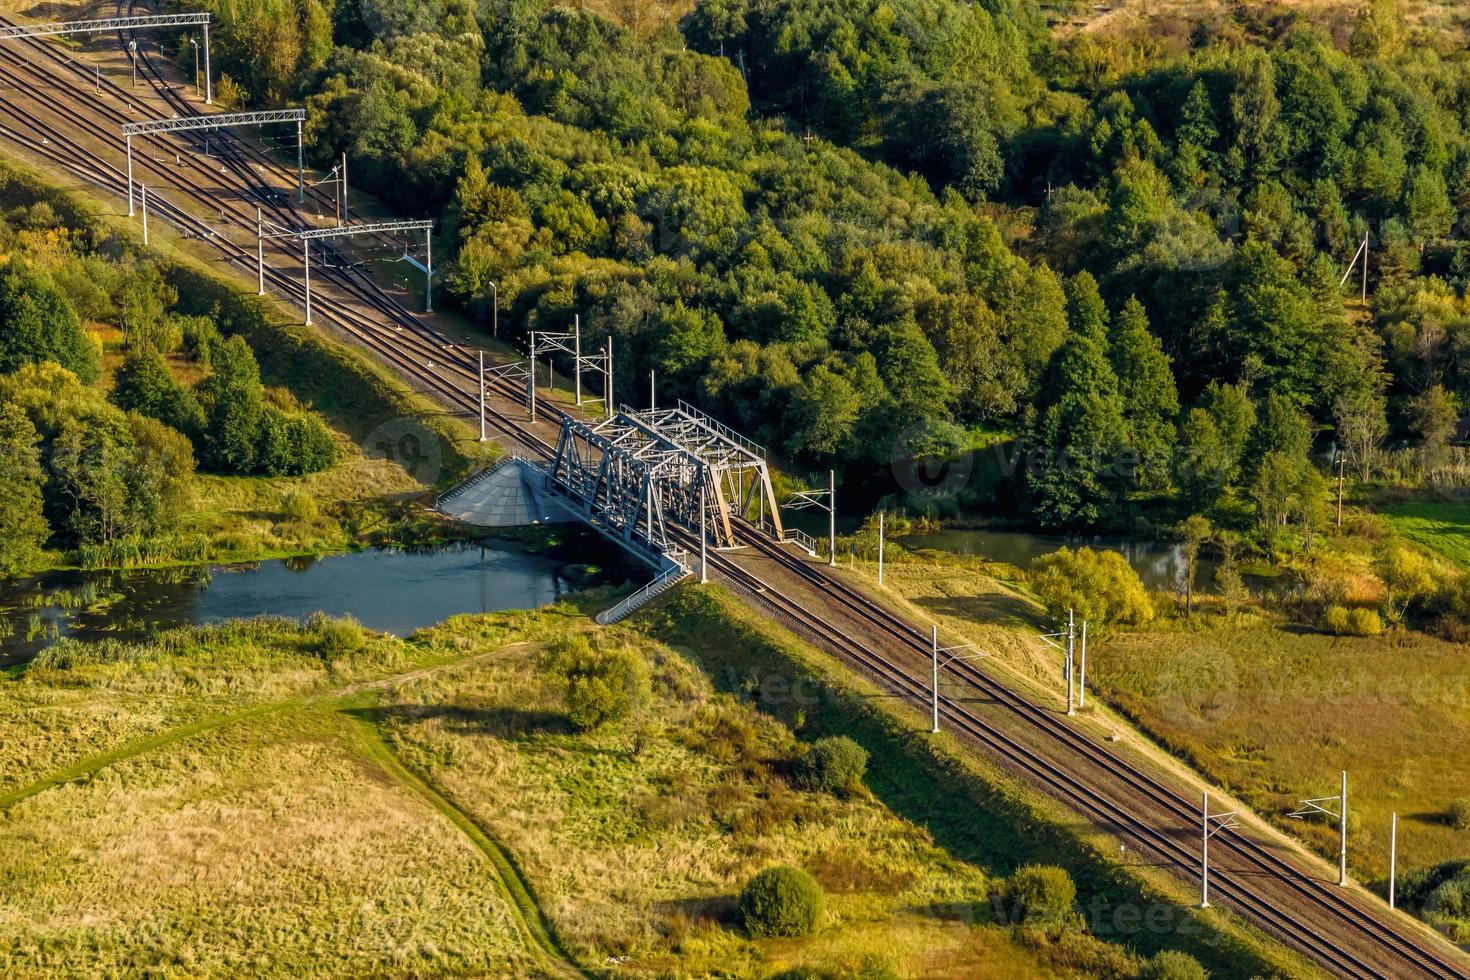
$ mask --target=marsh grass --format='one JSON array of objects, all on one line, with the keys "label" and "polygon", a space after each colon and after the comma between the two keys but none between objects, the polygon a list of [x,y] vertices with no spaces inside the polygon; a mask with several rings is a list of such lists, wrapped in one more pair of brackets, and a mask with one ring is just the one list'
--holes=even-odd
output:
[{"label": "marsh grass", "polygon": [[[1358,875],[1381,886],[1388,867],[1388,828],[1391,810],[1400,813],[1399,868],[1407,870],[1470,854],[1470,833],[1452,827],[1448,815],[1454,800],[1470,793],[1470,648],[1420,634],[1398,631],[1378,637],[1339,637],[1308,630],[1260,626],[1227,626],[1195,632],[1120,634],[1093,648],[1088,676],[1098,689],[1156,739],[1329,858],[1337,853],[1336,827],[1283,818],[1297,800],[1336,794],[1340,770],[1349,771],[1351,808],[1358,814],[1358,829],[1350,835],[1350,864]],[[1180,692],[1194,689],[1196,698],[1181,700]]]}]

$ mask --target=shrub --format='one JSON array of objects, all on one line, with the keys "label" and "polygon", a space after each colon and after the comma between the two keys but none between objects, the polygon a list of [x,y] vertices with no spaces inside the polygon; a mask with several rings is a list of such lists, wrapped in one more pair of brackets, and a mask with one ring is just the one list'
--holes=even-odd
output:
[{"label": "shrub", "polygon": [[825,898],[820,886],[805,871],[789,866],[776,866],[761,871],[748,883],[740,898],[740,909],[747,932],[754,937],[790,937],[808,935],[813,931],[822,911]]},{"label": "shrub", "polygon": [[1349,611],[1341,605],[1333,605],[1328,607],[1324,615],[1324,625],[1329,632],[1339,635],[1343,635],[1349,632]]},{"label": "shrub", "polygon": [[648,671],[641,658],[631,650],[598,651],[584,635],[566,637],[553,649],[547,665],[550,670],[561,677],[569,720],[579,729],[588,730],[632,716],[647,700],[650,690]]},{"label": "shrub", "polygon": [[316,634],[317,648],[323,659],[329,660],[348,655],[360,649],[365,641],[365,634],[360,624],[350,616],[334,618],[321,614],[315,614],[308,623],[308,628]]},{"label": "shrub", "polygon": [[1460,797],[1451,803],[1448,813],[1448,822],[1455,830],[1470,830],[1470,797]]},{"label": "shrub", "polygon": [[1356,636],[1374,636],[1383,632],[1383,624],[1378,611],[1371,609],[1355,608],[1348,611],[1347,631]]},{"label": "shrub", "polygon": [[1040,558],[1033,565],[1033,587],[1038,596],[1054,613],[1073,608],[1079,617],[1097,623],[1109,622],[1139,624],[1149,621],[1155,615],[1148,593],[1138,576],[1121,553],[1108,550],[1098,551],[1085,547],[1074,550],[1065,547]]},{"label": "shrub", "polygon": [[1195,958],[1183,952],[1172,950],[1162,950],[1145,963],[1139,973],[1140,980],[1208,980],[1208,973]]},{"label": "shrub", "polygon": [[1065,869],[1053,866],[1028,865],[1017,870],[1011,877],[1004,891],[1009,907],[1012,924],[1044,925],[1060,923],[1071,910],[1076,897],[1076,888]]},{"label": "shrub", "polygon": [[813,743],[797,761],[793,770],[795,781],[806,789],[835,793],[850,791],[859,785],[865,773],[869,754],[855,741],[845,736],[818,739]]},{"label": "shrub", "polygon": [[309,494],[300,490],[293,490],[288,492],[283,496],[281,505],[283,518],[289,521],[308,522],[315,520],[319,514],[318,507],[314,498]]}]

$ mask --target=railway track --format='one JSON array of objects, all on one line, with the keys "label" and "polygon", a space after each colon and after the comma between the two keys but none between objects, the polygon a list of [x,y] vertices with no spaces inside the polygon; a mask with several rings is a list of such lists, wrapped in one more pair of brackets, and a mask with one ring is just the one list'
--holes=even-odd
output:
[{"label": "railway track", "polygon": [[[1197,881],[1197,854],[1191,847],[1198,816],[1191,803],[1145,771],[1100,749],[1056,716],[969,663],[949,668],[967,690],[986,697],[1025,727],[1051,740],[1107,778],[1089,783],[1065,765],[1032,749],[952,697],[941,698],[941,709],[949,725],[1098,824],[1127,837]],[[1221,834],[1211,883],[1220,899],[1338,975],[1358,977],[1470,977],[1465,968],[1395,928],[1378,913],[1305,873],[1243,833]],[[355,270],[324,269],[321,277],[340,295],[314,294],[321,317],[410,379],[426,385],[452,407],[474,415],[479,407],[475,359]],[[928,705],[928,683],[901,663],[873,649],[726,555],[714,554],[711,568],[751,601],[874,678],[887,689],[921,705]],[[238,197],[225,200],[190,174],[147,157],[143,165],[196,208],[217,212],[223,221],[253,230],[257,203],[283,223],[305,226],[306,218],[260,179],[260,167],[279,168],[268,156],[221,138],[220,159]],[[909,658],[928,657],[928,637],[859,592],[780,547],[749,525],[742,525],[740,539],[843,612],[889,640]],[[70,137],[60,120],[50,123],[4,94],[0,109],[14,124],[0,126],[0,134],[101,188],[121,195],[127,177],[118,167]],[[229,264],[253,273],[255,253],[223,235],[207,220],[155,192],[150,198],[155,214],[219,250]],[[99,102],[60,97],[51,108],[87,138],[120,153],[121,137],[96,121],[95,112],[120,125],[128,114]],[[539,458],[549,457],[552,446],[533,431],[497,413],[486,418],[500,438]],[[36,64],[0,62],[0,78],[17,84],[55,78]],[[268,266],[267,281],[299,306],[305,292],[297,278]],[[1357,948],[1366,941],[1375,963],[1323,930],[1324,921]],[[178,148],[162,138],[138,144],[170,158]],[[489,388],[511,401],[522,394],[507,382],[492,381]],[[1126,790],[1131,799],[1119,800],[1097,788],[1109,782]],[[32,47],[58,64],[62,60],[53,46],[40,41]],[[171,90],[163,95],[181,112],[194,110]],[[168,86],[152,64],[145,69],[156,85]],[[112,95],[125,103],[131,97],[110,81]],[[81,74],[84,70],[74,62],[57,67]],[[566,415],[558,406],[547,405],[548,415]],[[1280,899],[1307,912],[1295,915]]]}]

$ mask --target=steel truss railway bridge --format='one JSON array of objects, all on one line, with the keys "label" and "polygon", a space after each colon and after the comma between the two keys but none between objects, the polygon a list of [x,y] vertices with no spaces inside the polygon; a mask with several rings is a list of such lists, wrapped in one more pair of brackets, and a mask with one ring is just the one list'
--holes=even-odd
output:
[{"label": "steel truss railway bridge", "polygon": [[[698,411],[680,403],[673,408],[617,411],[604,421],[592,422],[548,405],[561,423],[555,446],[501,412],[492,420],[510,446],[525,446],[549,495],[572,513],[668,568],[654,584],[687,575],[691,552],[710,547],[709,563],[737,594],[908,703],[930,705],[931,688],[915,671],[938,647],[937,637],[770,539],[789,540],[779,518],[763,450]],[[1187,881],[1197,880],[1200,854],[1189,842],[1200,826],[1198,799],[1174,773],[1165,774],[1032,699],[1020,685],[969,662],[954,662],[946,678],[966,695],[941,697],[939,706],[950,729],[1087,820]],[[1463,956],[1365,892],[1330,884],[1320,870],[1250,827],[1210,830],[1211,859],[1230,863],[1210,870],[1211,895],[1334,974],[1355,977],[1470,977]],[[42,57],[33,61],[10,56],[11,45],[0,45],[0,76],[11,84],[0,96],[0,139],[120,196],[131,182],[118,165],[126,148],[119,126],[134,121],[114,104],[63,94],[67,85],[103,88],[100,79],[35,39],[39,33],[0,16],[13,44]],[[397,303],[343,270],[326,271],[334,291],[322,299],[323,319],[470,418],[487,380],[506,404],[519,398],[520,388],[509,375],[489,378],[472,351],[463,350]],[[229,214],[233,225],[259,232],[259,215],[231,201],[239,191],[259,198],[284,227],[307,227],[306,213],[281,200],[254,174],[254,166],[276,164],[254,150],[230,148],[217,190],[151,158],[142,164],[195,208]],[[292,302],[300,299],[305,284],[259,265],[258,248],[243,248],[186,208],[160,198],[160,214],[219,252],[240,270],[265,274]],[[27,87],[40,78],[55,101],[36,97]],[[187,109],[159,77],[159,96]],[[134,63],[157,76],[140,47]],[[124,103],[126,94],[108,82],[114,102]],[[159,147],[163,132],[139,136]],[[131,29],[146,25],[106,23],[106,28]]]},{"label": "steel truss railway bridge", "polygon": [[587,522],[648,559],[682,564],[670,524],[700,536],[701,543],[720,550],[738,546],[731,516],[748,517],[754,512],[769,514],[777,538],[783,531],[764,449],[681,400],[675,408],[638,411],[625,407],[605,421],[591,422],[565,416],[553,458],[546,470],[547,487]]}]

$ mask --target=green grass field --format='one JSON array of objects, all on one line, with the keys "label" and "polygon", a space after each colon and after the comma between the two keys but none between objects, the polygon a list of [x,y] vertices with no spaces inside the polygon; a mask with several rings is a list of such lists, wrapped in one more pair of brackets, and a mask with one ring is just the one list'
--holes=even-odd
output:
[{"label": "green grass field", "polygon": [[1395,532],[1438,553],[1462,568],[1470,569],[1470,501],[1407,501],[1384,505],[1376,509]]}]

